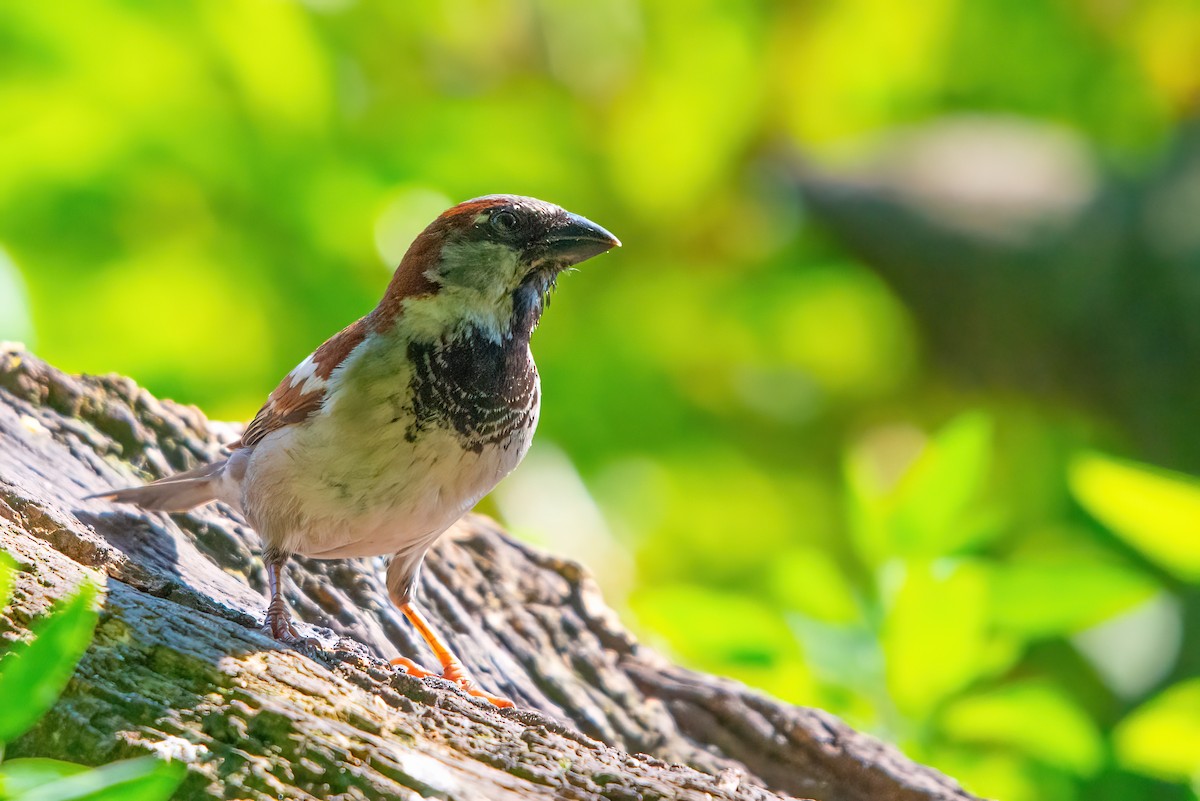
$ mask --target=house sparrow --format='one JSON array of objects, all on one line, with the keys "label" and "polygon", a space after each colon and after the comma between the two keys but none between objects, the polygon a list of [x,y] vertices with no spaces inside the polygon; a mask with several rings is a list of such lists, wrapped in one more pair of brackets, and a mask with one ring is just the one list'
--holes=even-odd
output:
[{"label": "house sparrow", "polygon": [[[513,704],[475,688],[462,665],[413,604],[414,589],[425,554],[439,536],[519,464],[530,445],[539,415],[539,378],[528,344],[560,271],[621,244],[604,228],[554,205],[528,197],[493,195],[464,202],[443,213],[412,242],[376,309],[327,340],[285,377],[224,459],[146,485],[91,496],[163,511],[183,511],[217,499],[239,510],[262,537],[270,594],[263,630],[284,643],[301,642],[281,593],[281,577],[291,554],[323,559],[392,555],[385,579],[391,598],[428,644],[441,664],[440,675],[501,707]],[[401,657],[392,661],[418,676],[436,675]]]}]

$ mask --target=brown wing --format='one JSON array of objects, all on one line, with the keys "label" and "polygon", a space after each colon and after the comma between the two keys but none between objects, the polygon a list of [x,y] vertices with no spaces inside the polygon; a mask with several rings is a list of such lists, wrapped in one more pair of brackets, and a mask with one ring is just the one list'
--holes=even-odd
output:
[{"label": "brown wing", "polygon": [[327,383],[331,374],[365,338],[368,332],[368,318],[364,317],[334,335],[287,375],[270,395],[267,401],[247,427],[239,441],[228,446],[232,449],[251,447],[259,442],[269,434],[286,426],[303,422],[318,411],[325,400]]}]

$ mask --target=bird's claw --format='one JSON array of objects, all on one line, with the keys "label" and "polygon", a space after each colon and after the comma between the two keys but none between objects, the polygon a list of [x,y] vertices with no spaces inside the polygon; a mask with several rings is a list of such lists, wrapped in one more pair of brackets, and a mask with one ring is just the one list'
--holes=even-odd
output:
[{"label": "bird's claw", "polygon": [[441,674],[428,670],[412,660],[404,657],[397,657],[389,661],[391,665],[404,668],[406,673],[416,678],[436,677],[440,677]]},{"label": "bird's claw", "polygon": [[398,657],[391,660],[392,666],[403,667],[408,674],[417,678],[435,677],[449,681],[468,694],[487,701],[499,708],[510,708],[515,706],[514,702],[508,699],[490,694],[479,688],[469,677],[465,669],[461,664],[456,662],[449,665],[441,672],[430,671],[410,659],[403,657]]},{"label": "bird's claw", "polygon": [[288,645],[310,655],[320,652],[321,645],[319,641],[313,638],[302,636],[296,628],[287,613],[277,613],[269,610],[259,631],[280,643]]}]

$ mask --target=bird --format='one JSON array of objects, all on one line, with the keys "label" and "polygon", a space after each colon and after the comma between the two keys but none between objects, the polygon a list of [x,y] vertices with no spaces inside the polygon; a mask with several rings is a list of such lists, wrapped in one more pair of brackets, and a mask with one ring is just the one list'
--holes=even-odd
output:
[{"label": "bird", "polygon": [[112,490],[88,496],[165,512],[179,512],[219,500],[239,511],[260,536],[270,595],[262,630],[279,642],[312,648],[296,629],[281,590],[288,560],[295,555],[318,559],[390,556],[385,582],[390,598],[430,647],[441,667],[433,672],[402,656],[391,661],[416,677],[439,676],[502,708],[513,702],[480,689],[413,600],[421,567],[433,542],[518,465],[530,447],[539,416],[542,390],[529,342],[562,272],[620,245],[620,241],[601,226],[556,205],[530,197],[499,194],[467,200],[442,213],[412,241],[375,309],[328,339],[286,375],[222,459],[142,486]]}]

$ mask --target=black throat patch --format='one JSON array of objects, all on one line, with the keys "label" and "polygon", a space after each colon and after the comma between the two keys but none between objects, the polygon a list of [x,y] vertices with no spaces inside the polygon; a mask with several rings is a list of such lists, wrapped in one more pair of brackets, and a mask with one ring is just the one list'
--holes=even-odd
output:
[{"label": "black throat patch", "polygon": [[512,335],[498,343],[473,331],[457,338],[433,343],[410,343],[407,354],[414,367],[411,388],[413,421],[406,430],[406,439],[413,443],[421,432],[435,427],[454,430],[465,449],[480,453],[486,444],[509,448],[518,439],[513,436],[524,428],[531,431],[535,424],[539,399],[537,370],[529,354],[528,339]]}]

